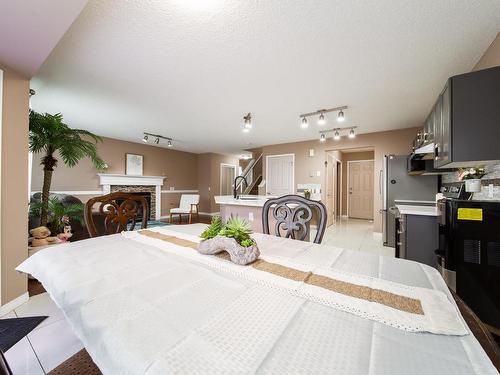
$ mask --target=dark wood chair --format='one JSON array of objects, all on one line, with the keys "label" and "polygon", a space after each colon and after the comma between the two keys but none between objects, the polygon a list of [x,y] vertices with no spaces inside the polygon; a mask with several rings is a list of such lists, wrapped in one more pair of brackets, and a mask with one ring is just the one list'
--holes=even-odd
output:
[{"label": "dark wood chair", "polygon": [[4,354],[0,349],[0,375],[11,375],[13,374],[5,358]]},{"label": "dark wood chair", "polygon": [[[149,216],[149,209],[147,201],[144,197],[137,195],[119,192],[115,192],[110,194],[96,197],[89,200],[85,205],[85,222],[90,237],[95,237],[117,233],[128,230],[134,230],[137,222],[138,214],[142,211],[141,229],[147,228],[147,223]],[[98,204],[97,212],[93,210],[96,203]]]},{"label": "dark wood chair", "polygon": [[264,205],[262,211],[263,233],[270,234],[269,225],[270,210],[275,221],[273,234],[277,236],[289,238],[300,240],[308,240],[310,232],[310,224],[313,217],[313,210],[317,211],[317,232],[313,243],[321,243],[326,228],[327,218],[327,211],[325,205],[320,202],[308,199],[298,195],[286,195],[281,197],[267,200]]}]

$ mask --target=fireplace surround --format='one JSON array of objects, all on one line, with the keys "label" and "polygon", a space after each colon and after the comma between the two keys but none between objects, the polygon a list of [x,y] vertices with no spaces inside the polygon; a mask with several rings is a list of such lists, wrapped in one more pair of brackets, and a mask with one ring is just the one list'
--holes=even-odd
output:
[{"label": "fireplace surround", "polygon": [[107,194],[119,191],[133,193],[150,193],[150,219],[160,220],[161,214],[161,187],[163,184],[165,177],[161,176],[136,176],[112,174],[98,174],[103,191],[103,194]]}]

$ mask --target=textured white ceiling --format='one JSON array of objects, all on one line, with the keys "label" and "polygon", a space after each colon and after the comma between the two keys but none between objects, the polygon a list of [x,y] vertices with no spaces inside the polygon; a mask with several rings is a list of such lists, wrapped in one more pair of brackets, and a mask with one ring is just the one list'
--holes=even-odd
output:
[{"label": "textured white ceiling", "polygon": [[0,0],[0,62],[31,78],[40,67],[86,4],[88,0]]},{"label": "textured white ceiling", "polygon": [[[62,112],[71,126],[85,128],[105,136],[139,142],[143,131],[160,134],[176,139],[175,148],[195,152],[236,152],[244,148],[317,138],[319,127],[313,123],[307,131],[300,129],[298,114],[322,108],[348,104],[346,125],[357,125],[360,133],[416,126],[423,121],[448,77],[471,69],[492,41],[500,28],[500,0],[383,0],[373,1],[329,0],[299,1],[161,0],[139,1],[103,0],[90,2],[46,61],[33,83],[37,93],[32,103],[37,111]],[[242,115],[252,111],[254,128],[248,135],[241,132]],[[325,128],[336,125],[331,115]]]}]

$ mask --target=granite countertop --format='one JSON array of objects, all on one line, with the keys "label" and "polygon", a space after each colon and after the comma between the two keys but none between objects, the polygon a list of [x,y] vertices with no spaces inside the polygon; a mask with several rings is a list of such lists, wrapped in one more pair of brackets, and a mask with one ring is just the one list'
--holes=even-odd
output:
[{"label": "granite countertop", "polygon": [[433,216],[439,216],[439,214],[436,206],[431,206],[427,205],[427,206],[412,205],[400,204],[396,204],[396,206],[401,215],[410,215]]}]

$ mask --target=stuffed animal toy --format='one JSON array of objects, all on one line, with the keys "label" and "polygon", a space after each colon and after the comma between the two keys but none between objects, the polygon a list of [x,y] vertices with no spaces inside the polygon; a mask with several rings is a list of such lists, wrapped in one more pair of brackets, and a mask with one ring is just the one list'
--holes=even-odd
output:
[{"label": "stuffed animal toy", "polygon": [[65,225],[64,228],[64,232],[57,235],[57,238],[62,242],[68,242],[69,240],[73,235],[71,232],[71,226]]},{"label": "stuffed animal toy", "polygon": [[30,230],[30,234],[34,237],[32,240],[31,246],[36,247],[40,246],[44,246],[57,243],[58,241],[57,237],[49,237],[51,233],[49,229],[45,226],[41,226]]}]

